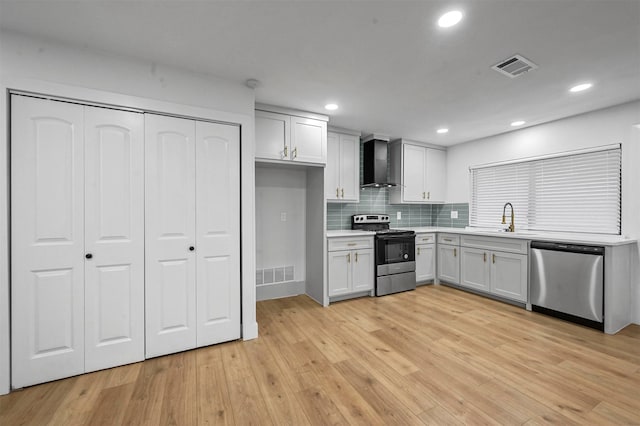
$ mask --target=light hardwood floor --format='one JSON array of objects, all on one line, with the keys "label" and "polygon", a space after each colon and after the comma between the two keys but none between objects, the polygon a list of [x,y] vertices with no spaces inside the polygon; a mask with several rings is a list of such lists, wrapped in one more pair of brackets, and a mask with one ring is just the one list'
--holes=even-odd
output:
[{"label": "light hardwood floor", "polygon": [[631,326],[613,336],[443,286],[426,286],[415,291],[379,298],[365,298],[337,303],[325,309],[304,296],[257,303],[260,337],[253,341],[222,344],[24,389],[0,398],[0,425],[151,424],[201,425],[206,424],[323,424],[528,424],[640,424],[640,326]]}]

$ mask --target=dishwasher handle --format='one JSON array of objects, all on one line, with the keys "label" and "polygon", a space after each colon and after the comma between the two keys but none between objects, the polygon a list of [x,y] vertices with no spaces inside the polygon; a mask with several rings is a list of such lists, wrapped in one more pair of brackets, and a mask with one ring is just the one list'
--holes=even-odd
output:
[{"label": "dishwasher handle", "polygon": [[540,241],[531,241],[531,249],[538,249],[555,251],[576,253],[598,255],[604,255],[605,250],[604,247],[598,246],[581,245],[577,244],[565,243],[552,242]]}]

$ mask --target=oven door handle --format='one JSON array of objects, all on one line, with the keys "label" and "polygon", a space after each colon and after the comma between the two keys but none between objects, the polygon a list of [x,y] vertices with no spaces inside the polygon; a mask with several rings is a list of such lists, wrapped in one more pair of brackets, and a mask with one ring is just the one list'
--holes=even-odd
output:
[{"label": "oven door handle", "polygon": [[377,236],[377,239],[382,240],[393,240],[404,239],[408,241],[415,241],[415,235],[402,235],[400,236]]}]

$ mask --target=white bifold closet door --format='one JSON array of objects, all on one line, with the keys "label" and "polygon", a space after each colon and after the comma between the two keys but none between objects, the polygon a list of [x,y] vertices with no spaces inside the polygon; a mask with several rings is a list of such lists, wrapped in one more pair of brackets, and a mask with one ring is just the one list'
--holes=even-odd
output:
[{"label": "white bifold closet door", "polygon": [[17,388],[143,359],[143,220],[143,116],[139,114],[21,96],[11,95],[11,203],[12,387]]},{"label": "white bifold closet door", "polygon": [[11,221],[12,371],[12,386],[16,388],[84,373],[84,150],[83,106],[36,99],[19,96],[11,96]]},{"label": "white bifold closet door", "polygon": [[194,348],[196,344],[195,229],[195,127],[193,121],[176,118],[145,114],[146,186],[146,218],[145,222],[146,244],[145,312],[146,318],[146,358],[152,357]]},{"label": "white bifold closet door", "polygon": [[239,178],[239,128],[235,126],[203,122],[150,114],[146,114],[146,285],[146,357],[152,357],[239,338],[240,327]]},{"label": "white bifold closet door", "polygon": [[197,313],[197,347],[240,338],[240,186],[239,127],[230,125],[205,122],[196,122],[196,203]]},{"label": "white bifold closet door", "polygon": [[144,360],[144,118],[143,114],[101,108],[85,107],[85,348],[85,372]]}]

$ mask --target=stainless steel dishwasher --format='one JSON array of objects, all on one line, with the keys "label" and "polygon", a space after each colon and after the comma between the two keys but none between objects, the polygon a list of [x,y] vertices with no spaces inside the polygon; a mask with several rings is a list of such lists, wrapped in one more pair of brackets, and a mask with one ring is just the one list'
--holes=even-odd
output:
[{"label": "stainless steel dishwasher", "polygon": [[533,311],[544,313],[604,331],[604,247],[536,241],[531,241],[529,281],[530,285],[530,301]]}]

